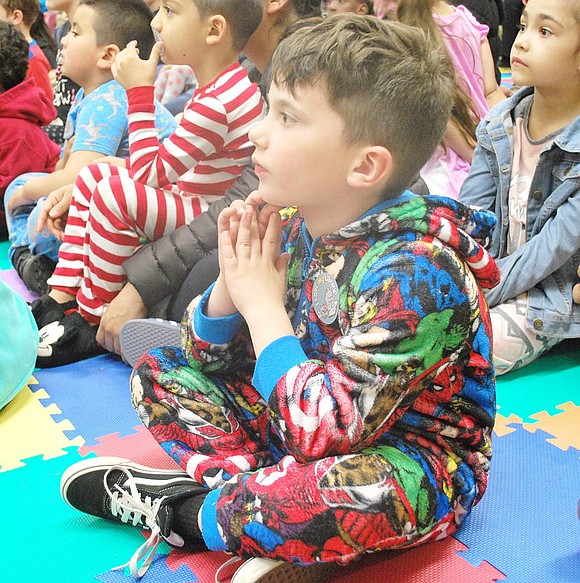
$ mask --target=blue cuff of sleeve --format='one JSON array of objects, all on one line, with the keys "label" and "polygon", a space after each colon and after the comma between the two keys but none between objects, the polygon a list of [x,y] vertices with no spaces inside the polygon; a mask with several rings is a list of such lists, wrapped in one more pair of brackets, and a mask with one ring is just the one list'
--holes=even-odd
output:
[{"label": "blue cuff of sleeve", "polygon": [[213,283],[203,295],[194,313],[194,326],[195,332],[199,338],[212,344],[225,344],[231,340],[238,332],[243,321],[241,314],[237,313],[230,316],[218,318],[211,318],[205,315],[210,294],[214,285]]},{"label": "blue cuff of sleeve", "polygon": [[288,335],[277,339],[268,345],[261,353],[257,360],[252,382],[254,386],[259,392],[265,400],[269,400],[270,395],[280,378],[286,374],[291,368],[307,360],[306,356],[297,337],[293,335]]},{"label": "blue cuff of sleeve", "polygon": [[218,488],[209,492],[204,501],[201,508],[201,529],[203,538],[206,545],[211,551],[223,551],[228,550],[226,545],[219,531],[217,519],[217,503],[222,488]]}]

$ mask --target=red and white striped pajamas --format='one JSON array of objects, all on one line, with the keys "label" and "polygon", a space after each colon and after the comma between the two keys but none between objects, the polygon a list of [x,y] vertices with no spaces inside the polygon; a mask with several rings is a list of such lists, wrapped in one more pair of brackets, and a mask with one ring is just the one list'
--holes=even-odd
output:
[{"label": "red and white striped pajamas", "polygon": [[130,156],[129,169],[103,164],[93,164],[82,169],[76,181],[57,266],[48,283],[55,289],[75,295],[82,315],[92,323],[98,323],[108,305],[121,290],[126,280],[122,264],[133,253],[141,238],[155,240],[189,222],[206,209],[215,198],[223,195],[250,161],[253,148],[247,133],[265,115],[265,106],[257,86],[250,82],[244,69],[238,65],[233,65],[222,73],[213,83],[197,91],[185,109],[183,117],[176,131],[160,145],[155,124],[153,87],[138,87],[128,91]]}]

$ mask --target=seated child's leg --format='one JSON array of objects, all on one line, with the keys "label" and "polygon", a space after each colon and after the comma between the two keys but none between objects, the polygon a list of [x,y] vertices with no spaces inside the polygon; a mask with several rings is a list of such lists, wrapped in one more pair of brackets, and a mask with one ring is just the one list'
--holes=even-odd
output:
[{"label": "seated child's leg", "polygon": [[30,214],[28,224],[29,230],[30,248],[32,253],[36,255],[45,255],[56,263],[58,260],[58,253],[60,246],[60,241],[54,235],[50,234],[46,227],[39,234],[37,227],[39,217],[41,208],[46,198],[42,197],[38,202]]},{"label": "seated child's leg", "polygon": [[14,256],[15,250],[19,247],[29,247],[30,243],[29,234],[29,218],[36,205],[32,204],[21,206],[16,208],[11,216],[8,212],[8,203],[16,191],[32,178],[45,176],[45,173],[28,173],[20,176],[11,182],[5,192],[4,199],[4,203],[6,211],[6,219],[9,232],[9,239],[11,243],[9,254],[10,260]]},{"label": "seated child's leg", "polygon": [[92,194],[87,228],[88,247],[85,252],[84,263],[84,277],[77,298],[83,317],[94,323],[98,323],[106,307],[117,295],[125,284],[126,278],[122,263],[134,253],[141,237],[151,241],[156,240],[188,223],[201,212],[200,200],[194,196],[189,197],[150,187],[132,180],[127,171],[100,181]]},{"label": "seated child's leg", "polygon": [[211,488],[219,487],[234,474],[250,471],[274,463],[281,458],[278,439],[272,432],[268,422],[266,404],[255,388],[250,384],[251,375],[244,372],[230,374],[227,383],[202,373],[198,366],[191,368],[179,347],[161,347],[151,351],[137,364],[131,380],[132,401],[141,419],[166,452],[198,483]]},{"label": "seated child's leg", "polygon": [[[224,534],[227,549],[237,554],[258,556],[307,564],[320,560],[346,563],[366,552],[401,549],[417,543],[452,534],[470,506],[460,499],[450,481],[442,459],[436,469],[423,460],[419,461],[393,447],[379,446],[366,449],[356,454],[331,457],[302,464],[290,456],[284,457],[279,464],[251,473],[240,474],[221,489],[217,503],[217,520]],[[206,532],[204,518],[210,518],[202,512],[202,532]]]},{"label": "seated child's leg", "polygon": [[123,171],[129,173],[126,170],[106,164],[91,164],[82,169],[76,180],[64,234],[64,238],[60,248],[57,265],[52,277],[48,281],[49,285],[55,289],[72,295],[76,294],[82,283],[84,264],[84,243],[89,212],[89,207],[92,196],[98,182],[104,178]]},{"label": "seated child's leg", "polygon": [[527,304],[527,294],[523,294],[515,299],[496,306],[490,310],[493,333],[493,358],[497,376],[501,375],[529,364],[559,343],[561,339],[539,335],[527,327],[525,319]]}]

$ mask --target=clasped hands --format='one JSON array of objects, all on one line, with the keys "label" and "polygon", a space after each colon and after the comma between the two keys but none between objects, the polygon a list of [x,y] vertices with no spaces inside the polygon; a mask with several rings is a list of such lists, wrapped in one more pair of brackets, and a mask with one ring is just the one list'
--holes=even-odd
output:
[{"label": "clasped hands", "polygon": [[208,315],[212,317],[223,317],[239,311],[248,322],[258,311],[262,314],[270,309],[284,308],[284,299],[286,284],[286,272],[289,255],[280,251],[281,243],[281,220],[278,207],[267,204],[263,206],[263,201],[255,190],[245,201],[235,201],[220,213],[218,220],[218,250],[220,273],[208,304]]}]

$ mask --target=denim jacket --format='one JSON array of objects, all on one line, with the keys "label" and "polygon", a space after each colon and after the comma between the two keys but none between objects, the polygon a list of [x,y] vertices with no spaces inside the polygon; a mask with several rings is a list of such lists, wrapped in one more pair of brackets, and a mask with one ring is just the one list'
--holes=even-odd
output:
[{"label": "denim jacket", "polygon": [[469,176],[464,183],[459,196],[460,202],[493,211],[498,219],[490,251],[500,268],[502,275],[500,284],[485,294],[490,307],[506,302],[524,292],[528,291],[527,326],[539,334],[563,338],[580,336],[580,307],[572,302],[572,289],[577,280],[576,271],[580,262],[580,116],[557,135],[551,145],[541,152],[530,188],[526,230],[527,242],[510,255],[506,256],[507,235],[509,226],[508,197],[512,166],[514,114],[515,106],[534,91],[532,87],[526,87],[492,109],[477,128],[477,143]]}]

